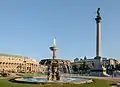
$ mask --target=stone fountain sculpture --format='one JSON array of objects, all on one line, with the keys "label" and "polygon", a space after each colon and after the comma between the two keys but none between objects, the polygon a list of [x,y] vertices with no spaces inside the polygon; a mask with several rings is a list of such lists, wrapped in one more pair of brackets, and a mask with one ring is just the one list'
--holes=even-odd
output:
[{"label": "stone fountain sculpture", "polygon": [[50,80],[60,80],[60,72],[58,67],[59,65],[55,58],[56,58],[56,49],[57,51],[56,44],[56,39],[54,37],[54,40],[53,45],[48,48],[52,51],[53,55],[52,53],[52,59],[51,63],[48,67],[48,72],[47,79]]}]

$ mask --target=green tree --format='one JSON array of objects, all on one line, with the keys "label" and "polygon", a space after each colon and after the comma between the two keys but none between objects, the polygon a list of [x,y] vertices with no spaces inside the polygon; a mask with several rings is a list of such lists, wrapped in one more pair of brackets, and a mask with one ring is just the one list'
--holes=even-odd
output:
[{"label": "green tree", "polygon": [[76,64],[72,66],[72,68],[74,72],[78,72],[78,64],[77,66]]},{"label": "green tree", "polygon": [[84,59],[85,60],[88,58],[85,56]]},{"label": "green tree", "polygon": [[120,64],[116,64],[118,65],[115,65],[115,70],[120,70]]},{"label": "green tree", "polygon": [[115,69],[114,65],[112,65],[108,64],[107,67],[107,73],[111,75],[113,75],[113,73],[115,70]]},{"label": "green tree", "polygon": [[82,71],[82,74],[86,74],[87,72],[87,75],[90,71],[90,68],[86,62],[83,62],[81,65],[80,63],[79,70]]}]

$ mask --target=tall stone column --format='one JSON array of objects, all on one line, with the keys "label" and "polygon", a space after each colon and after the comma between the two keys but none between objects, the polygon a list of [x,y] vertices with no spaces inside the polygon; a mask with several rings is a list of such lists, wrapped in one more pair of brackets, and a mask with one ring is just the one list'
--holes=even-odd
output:
[{"label": "tall stone column", "polygon": [[101,22],[102,18],[101,18],[100,14],[99,10],[100,12],[100,8],[98,8],[97,13],[97,15],[95,19],[96,21],[96,29],[97,27],[96,34],[96,57],[94,58],[99,59],[101,58],[100,51],[101,53]]}]

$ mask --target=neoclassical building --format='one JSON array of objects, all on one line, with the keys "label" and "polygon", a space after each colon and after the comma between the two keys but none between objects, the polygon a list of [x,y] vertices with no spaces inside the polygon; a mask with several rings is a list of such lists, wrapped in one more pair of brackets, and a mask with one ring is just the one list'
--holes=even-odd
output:
[{"label": "neoclassical building", "polygon": [[[108,75],[106,74],[106,68],[107,68],[107,65],[112,65],[115,66],[116,64],[119,64],[119,62],[115,59],[114,58],[101,58],[101,60],[98,59],[96,59],[95,58],[93,59],[92,57],[91,59],[87,59],[86,57],[83,59],[76,58],[74,59],[74,62],[72,62],[72,65],[80,65],[80,64],[83,64],[85,62],[88,65],[92,72],[93,71],[92,73],[95,75],[96,72],[94,72],[95,71],[100,69],[99,65],[101,65],[102,68],[102,71],[103,71],[103,75]],[[94,73],[93,72],[94,72]]]},{"label": "neoclassical building", "polygon": [[31,58],[23,56],[17,55],[3,54],[1,52],[0,57],[0,73],[1,71],[12,72],[42,72],[40,67],[41,67],[39,63],[39,62],[36,61]]},{"label": "neoclassical building", "polygon": [[116,59],[112,58],[102,58],[101,60],[90,58],[92,59],[85,59],[87,58],[81,59],[76,58],[75,60],[74,58],[74,62],[71,64],[75,64],[79,65],[83,63],[83,62],[87,62],[85,63],[88,64],[90,68],[96,68],[93,66],[97,66],[99,62],[100,60],[101,62],[101,66],[102,64],[105,68],[107,65],[114,65],[115,67],[116,64],[120,64],[119,63]]}]

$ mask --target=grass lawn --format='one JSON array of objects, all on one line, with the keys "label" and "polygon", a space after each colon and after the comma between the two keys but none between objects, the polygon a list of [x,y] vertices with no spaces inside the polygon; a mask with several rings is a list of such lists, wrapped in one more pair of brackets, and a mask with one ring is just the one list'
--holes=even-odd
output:
[{"label": "grass lawn", "polygon": [[115,83],[113,81],[103,80],[98,79],[94,79],[95,82],[88,84],[77,85],[73,84],[69,85],[71,84],[67,84],[61,85],[63,84],[48,85],[44,85],[34,84],[27,84],[15,83],[9,82],[8,79],[4,78],[0,78],[0,87],[110,87],[110,84]]},{"label": "grass lawn", "polygon": [[45,75],[41,73],[18,73],[20,74],[16,74],[20,76],[27,77],[38,76]]}]

